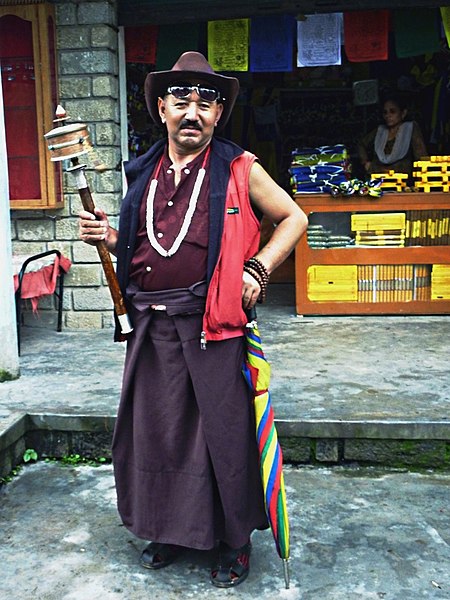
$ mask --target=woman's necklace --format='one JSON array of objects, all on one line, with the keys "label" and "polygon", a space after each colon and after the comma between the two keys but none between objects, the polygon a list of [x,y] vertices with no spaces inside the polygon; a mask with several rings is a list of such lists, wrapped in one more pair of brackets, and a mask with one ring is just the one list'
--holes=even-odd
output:
[{"label": "woman's necklace", "polygon": [[160,160],[156,170],[155,175],[150,184],[147,200],[146,215],[147,236],[152,247],[163,257],[171,257],[177,252],[186,236],[188,232],[196,207],[202,184],[206,173],[205,166],[210,152],[210,148],[208,148],[201,167],[198,172],[190,198],[187,210],[185,214],[181,228],[172,245],[167,251],[161,246],[156,238],[154,230],[154,203],[158,182],[158,178],[162,163],[163,157]]}]

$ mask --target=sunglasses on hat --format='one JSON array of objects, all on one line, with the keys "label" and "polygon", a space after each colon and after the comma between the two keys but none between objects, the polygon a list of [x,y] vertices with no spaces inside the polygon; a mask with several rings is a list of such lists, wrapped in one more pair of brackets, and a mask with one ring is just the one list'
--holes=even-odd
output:
[{"label": "sunglasses on hat", "polygon": [[199,96],[203,100],[210,102],[217,101],[221,99],[221,94],[217,89],[198,84],[197,85],[188,84],[184,85],[173,85],[168,87],[166,93],[172,95],[178,99],[182,99],[186,98],[195,91]]}]

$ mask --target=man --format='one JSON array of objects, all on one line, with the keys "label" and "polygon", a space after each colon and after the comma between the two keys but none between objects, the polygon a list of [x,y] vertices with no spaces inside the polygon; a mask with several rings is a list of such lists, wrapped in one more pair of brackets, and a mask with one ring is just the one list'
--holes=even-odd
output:
[{"label": "man", "polygon": [[[122,206],[118,231],[111,227],[104,212],[80,213],[80,238],[91,244],[102,239],[117,258],[117,273],[135,329],[128,337],[122,393],[113,442],[113,459],[119,511],[124,524],[138,537],[152,541],[142,552],[141,564],[148,569],[160,569],[172,563],[185,547],[206,550],[218,547],[217,561],[211,569],[211,582],[218,587],[233,587],[248,577],[252,530],[267,528],[258,460],[250,392],[240,371],[245,357],[245,312],[265,296],[269,274],[288,256],[306,228],[307,219],[288,194],[273,181],[251,154],[223,139],[212,137],[228,121],[239,90],[238,79],[216,74],[203,56],[196,52],[185,52],[170,71],[150,72],[145,83],[146,104],[153,119],[167,128],[167,139],[157,142],[147,153],[125,166],[129,187]],[[259,250],[259,219],[264,213],[276,226],[272,237],[265,247]]]}]

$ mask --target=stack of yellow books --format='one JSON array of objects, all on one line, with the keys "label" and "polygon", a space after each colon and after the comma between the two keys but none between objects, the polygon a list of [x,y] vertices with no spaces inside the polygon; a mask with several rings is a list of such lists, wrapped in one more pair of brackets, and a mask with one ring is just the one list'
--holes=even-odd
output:
[{"label": "stack of yellow books", "polygon": [[440,210],[414,210],[406,211],[406,246],[423,245],[448,245],[450,240],[450,210],[446,209]]},{"label": "stack of yellow books", "polygon": [[351,229],[355,234],[355,246],[378,246],[401,247],[405,246],[406,213],[358,213],[351,216]]},{"label": "stack of yellow books", "polygon": [[377,173],[371,174],[371,180],[382,180],[380,186],[383,191],[400,192],[404,190],[407,186],[408,174],[402,173],[398,173],[392,170],[388,171],[390,172],[384,173]]},{"label": "stack of yellow books", "polygon": [[413,300],[413,265],[379,265],[362,265],[358,266],[358,300],[361,302],[407,302]]},{"label": "stack of yellow books", "polygon": [[431,296],[432,300],[446,299],[446,300],[450,299],[450,265],[440,264],[434,264],[432,268],[431,279]]},{"label": "stack of yellow books", "polygon": [[425,265],[414,265],[413,300],[420,301],[429,301],[431,296],[431,266],[427,264]]},{"label": "stack of yellow books", "polygon": [[307,290],[309,301],[341,301],[345,302],[358,300],[358,290],[357,269],[357,265],[311,265],[307,271]]},{"label": "stack of yellow books", "polygon": [[422,160],[414,162],[414,169],[413,173],[414,181],[414,187],[421,191],[428,192],[450,192],[450,156],[430,156],[428,161]]},{"label": "stack of yellow books", "polygon": [[358,265],[358,301],[368,303],[426,301],[431,299],[431,265],[395,265],[376,264],[372,265]]}]

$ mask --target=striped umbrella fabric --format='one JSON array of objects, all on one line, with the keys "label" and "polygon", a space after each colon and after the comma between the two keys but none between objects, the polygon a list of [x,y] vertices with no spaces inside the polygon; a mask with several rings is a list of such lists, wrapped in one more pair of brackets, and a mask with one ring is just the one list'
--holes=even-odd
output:
[{"label": "striped umbrella fabric", "polygon": [[289,536],[289,524],[287,510],[283,471],[282,470],[283,459],[274,422],[274,416],[269,389],[270,375],[270,366],[264,355],[262,348],[260,334],[257,326],[256,318],[247,324],[246,333],[247,352],[242,371],[247,382],[254,393],[254,405],[256,421],[256,431],[260,460],[260,468],[264,491],[265,505],[267,514],[279,556],[283,559],[284,573],[286,588],[289,588],[289,580],[288,561],[290,553]]}]

